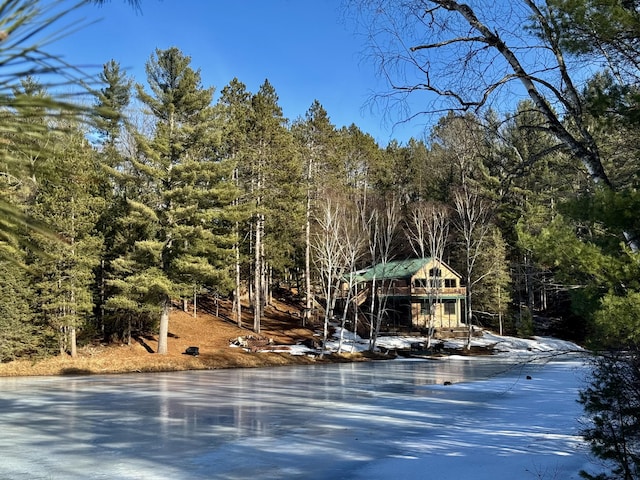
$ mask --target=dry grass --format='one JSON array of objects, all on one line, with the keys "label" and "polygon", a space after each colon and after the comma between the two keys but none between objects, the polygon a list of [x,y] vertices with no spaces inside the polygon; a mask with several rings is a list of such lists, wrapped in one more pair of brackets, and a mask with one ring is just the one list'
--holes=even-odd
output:
[{"label": "dry grass", "polygon": [[[81,348],[76,359],[66,355],[35,361],[23,360],[0,364],[0,376],[19,376],[81,374],[101,374],[195,370],[246,367],[260,367],[328,362],[360,361],[368,359],[361,355],[330,355],[321,360],[315,357],[294,355],[286,353],[249,352],[229,345],[228,340],[253,333],[245,328],[239,328],[233,323],[207,313],[199,313],[196,319],[186,312],[174,310],[170,319],[167,356],[153,353],[157,350],[157,336],[142,337],[128,345],[92,345]],[[300,319],[287,313],[294,310],[293,306],[277,302],[274,308],[268,308],[262,324],[262,334],[280,345],[291,345],[313,336],[313,330],[300,327]],[[196,357],[183,354],[188,346],[199,346],[200,356]],[[242,319],[245,326],[253,325],[247,311],[247,316]],[[228,313],[229,304],[222,303],[220,313]]]}]

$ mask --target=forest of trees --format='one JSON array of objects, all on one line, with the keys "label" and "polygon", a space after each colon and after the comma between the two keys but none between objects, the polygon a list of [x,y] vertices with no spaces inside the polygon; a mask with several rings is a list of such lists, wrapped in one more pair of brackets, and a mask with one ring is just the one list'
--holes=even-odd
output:
[{"label": "forest of trees", "polygon": [[[266,80],[255,93],[236,78],[221,88],[202,84],[199,67],[177,47],[149,52],[144,79],[131,79],[115,58],[106,62],[88,108],[58,100],[34,69],[14,76],[4,100],[0,186],[1,230],[0,361],[58,352],[76,356],[77,345],[93,340],[130,341],[132,335],[159,331],[158,354],[166,353],[170,310],[177,302],[196,308],[199,295],[215,295],[234,299],[235,320],[241,325],[242,298],[255,316],[250,328],[259,333],[262,313],[277,285],[294,286],[303,305],[302,323],[322,304],[326,321],[332,314],[338,280],[372,264],[419,255],[440,257],[462,274],[469,292],[467,316],[480,325],[513,334],[531,335],[536,317],[552,318],[556,334],[610,348],[635,344],[640,326],[640,266],[637,261],[639,136],[633,65],[611,46],[610,68],[594,75],[581,90],[569,82],[572,73],[563,62],[556,68],[563,88],[523,71],[516,78],[531,77],[530,98],[521,100],[511,111],[497,111],[465,95],[485,99],[497,87],[487,79],[485,86],[455,94],[455,85],[423,84],[421,88],[456,98],[424,138],[380,146],[356,125],[336,128],[319,100],[295,120],[284,118],[275,86]],[[529,28],[553,51],[558,62],[566,55],[590,55],[589,42],[551,34],[547,24],[568,20],[538,10],[543,21]],[[484,43],[497,46],[511,68],[517,65],[495,31],[479,28]],[[459,39],[412,46],[414,66],[422,65],[418,53],[455,44]],[[434,2],[432,28],[437,28],[438,8],[448,14],[457,10],[455,1]],[[462,15],[473,23],[473,14],[461,9]]]}]

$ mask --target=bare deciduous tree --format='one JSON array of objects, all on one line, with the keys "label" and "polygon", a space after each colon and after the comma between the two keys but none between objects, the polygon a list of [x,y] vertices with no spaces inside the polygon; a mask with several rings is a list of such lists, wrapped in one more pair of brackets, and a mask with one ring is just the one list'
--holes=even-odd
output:
[{"label": "bare deciduous tree", "polygon": [[473,330],[472,301],[473,286],[484,276],[476,276],[474,269],[491,230],[490,220],[492,216],[492,212],[489,202],[466,185],[454,192],[454,206],[457,214],[454,224],[461,236],[465,255],[466,297],[466,320],[468,327],[468,334],[466,348],[470,349]]},{"label": "bare deciduous tree", "polygon": [[[395,197],[389,196],[379,205],[373,208],[368,218],[367,223],[369,242],[369,251],[373,265],[381,272],[385,272],[387,264],[393,259],[393,248],[401,218],[400,207]],[[371,289],[370,332],[370,341],[369,350],[374,351],[382,322],[387,314],[387,307],[388,293],[393,287],[393,281],[385,281],[383,278],[378,287],[375,275],[373,276]]]},{"label": "bare deciduous tree", "polygon": [[345,211],[346,215],[342,218],[340,231],[344,246],[342,250],[346,284],[346,294],[341,322],[341,329],[338,348],[338,353],[342,352],[345,328],[348,313],[351,305],[354,311],[354,322],[353,326],[354,336],[357,335],[357,311],[358,307],[357,282],[357,271],[358,263],[366,252],[366,245],[367,241],[365,232],[360,221],[361,216],[362,204],[358,203],[355,209]]},{"label": "bare deciduous tree", "polygon": [[408,237],[415,254],[424,259],[428,253],[434,262],[434,278],[427,278],[427,295],[430,308],[428,323],[427,348],[430,348],[432,339],[435,332],[435,322],[436,310],[442,291],[442,285],[440,276],[438,272],[441,272],[441,264],[448,238],[449,230],[449,216],[447,208],[443,205],[432,203],[421,203],[414,205],[411,211],[407,232]]},{"label": "bare deciduous tree", "polygon": [[[550,133],[557,141],[548,152],[565,151],[580,160],[594,184],[610,189],[614,188],[602,164],[599,146],[589,131],[584,100],[574,79],[584,72],[579,65],[570,63],[570,58],[563,49],[562,30],[547,3],[535,0],[522,0],[498,3],[486,1],[473,2],[473,7],[456,0],[410,0],[400,4],[391,0],[352,0],[360,9],[360,21],[366,24],[373,56],[377,59],[382,76],[388,80],[392,91],[379,97],[408,106],[407,98],[413,98],[421,92],[427,94],[427,109],[416,112],[404,111],[404,118],[410,118],[426,113],[441,113],[448,110],[477,111],[493,102],[507,101],[528,96],[547,123],[539,127]],[[638,231],[623,231],[624,239],[635,253],[639,248]]]},{"label": "bare deciduous tree", "polygon": [[315,253],[314,257],[315,263],[320,275],[322,289],[325,299],[325,312],[323,326],[323,353],[327,341],[329,323],[333,316],[337,292],[344,270],[344,261],[345,255],[344,250],[343,231],[341,224],[345,214],[343,206],[329,198],[319,206],[319,212],[316,218],[317,230],[312,236],[311,244]]}]

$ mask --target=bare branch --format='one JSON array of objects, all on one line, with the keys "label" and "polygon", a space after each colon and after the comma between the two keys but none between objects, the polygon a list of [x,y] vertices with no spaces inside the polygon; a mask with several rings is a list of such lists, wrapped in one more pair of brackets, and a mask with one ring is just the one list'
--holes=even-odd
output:
[{"label": "bare branch", "polygon": [[430,49],[434,49],[457,43],[461,43],[478,42],[486,43],[486,40],[482,37],[459,37],[457,38],[451,39],[436,43],[431,44],[421,45],[410,47],[410,52],[415,52],[421,50]]}]

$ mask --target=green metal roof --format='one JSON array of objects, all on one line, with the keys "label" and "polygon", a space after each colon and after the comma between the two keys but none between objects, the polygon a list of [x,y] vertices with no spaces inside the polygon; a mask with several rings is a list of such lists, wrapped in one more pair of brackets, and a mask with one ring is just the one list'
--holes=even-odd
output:
[{"label": "green metal roof", "polygon": [[401,260],[391,261],[384,264],[378,264],[360,273],[357,277],[357,281],[371,281],[374,277],[378,280],[405,278],[413,277],[423,266],[431,261],[430,257],[424,258],[416,258],[405,260]]}]

